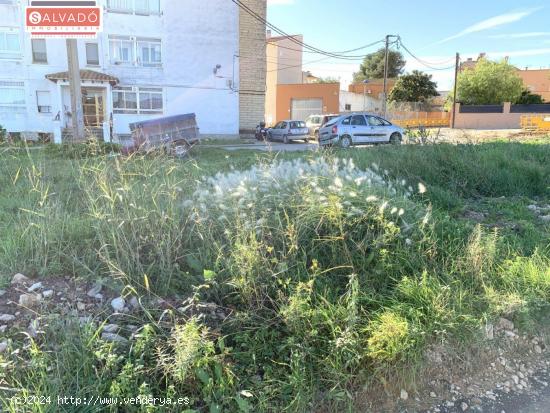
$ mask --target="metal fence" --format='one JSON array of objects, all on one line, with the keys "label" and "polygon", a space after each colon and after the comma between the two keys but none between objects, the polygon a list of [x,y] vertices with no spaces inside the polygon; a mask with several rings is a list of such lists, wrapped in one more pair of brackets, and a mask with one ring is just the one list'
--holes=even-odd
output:
[{"label": "metal fence", "polygon": [[504,113],[504,105],[460,105],[460,113]]},{"label": "metal fence", "polygon": [[517,105],[512,105],[511,108],[510,112],[513,113],[550,113],[550,104],[519,104]]}]

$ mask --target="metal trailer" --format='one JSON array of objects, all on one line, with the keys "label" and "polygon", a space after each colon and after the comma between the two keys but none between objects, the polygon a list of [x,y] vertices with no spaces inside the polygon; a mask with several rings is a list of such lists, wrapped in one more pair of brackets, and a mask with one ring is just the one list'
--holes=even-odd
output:
[{"label": "metal trailer", "polygon": [[191,113],[149,120],[141,122],[137,122],[129,124],[132,134],[133,146],[130,150],[149,152],[161,150],[178,157],[185,157],[191,148],[196,144],[200,142],[200,136],[195,114]]}]

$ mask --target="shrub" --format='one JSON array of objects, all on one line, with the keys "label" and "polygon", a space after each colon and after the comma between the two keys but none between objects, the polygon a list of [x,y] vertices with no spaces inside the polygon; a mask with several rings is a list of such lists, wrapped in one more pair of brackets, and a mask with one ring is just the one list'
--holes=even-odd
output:
[{"label": "shrub", "polygon": [[101,142],[96,139],[91,139],[83,143],[74,143],[50,144],[46,146],[46,151],[48,155],[55,157],[59,157],[67,159],[83,159],[87,158],[107,155],[115,153],[120,153],[122,149],[120,145],[112,143]]}]

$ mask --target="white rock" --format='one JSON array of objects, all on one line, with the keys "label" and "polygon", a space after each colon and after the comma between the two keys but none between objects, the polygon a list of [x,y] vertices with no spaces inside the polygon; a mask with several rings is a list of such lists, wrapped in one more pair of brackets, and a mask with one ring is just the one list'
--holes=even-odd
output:
[{"label": "white rock", "polygon": [[516,385],[518,385],[520,381],[519,377],[517,375],[513,375],[512,378],[512,379]]},{"label": "white rock", "polygon": [[46,290],[48,291],[44,291],[42,294],[44,298],[49,298],[53,297],[54,293],[54,291],[52,290]]},{"label": "white rock", "polygon": [[407,391],[403,389],[402,389],[400,394],[400,398],[403,400],[407,400],[409,396]]},{"label": "white rock", "polygon": [[430,392],[430,397],[433,398],[437,398],[437,394],[434,392]]},{"label": "white rock", "polygon": [[6,351],[8,346],[8,345],[7,341],[2,341],[4,342],[0,342],[0,353],[2,353]]},{"label": "white rock", "polygon": [[0,322],[9,322],[14,321],[16,317],[12,315],[8,314],[4,314],[0,315]]},{"label": "white rock", "polygon": [[30,279],[24,275],[20,273],[18,273],[14,275],[11,282],[12,285],[19,284],[29,283]]},{"label": "white rock", "polygon": [[123,312],[125,307],[126,302],[124,298],[123,297],[119,297],[117,298],[116,298],[111,301],[111,305],[114,310],[118,312]]},{"label": "white rock", "polygon": [[0,297],[4,296],[6,293],[6,291],[4,290],[0,290]]},{"label": "white rock", "polygon": [[544,222],[550,222],[550,215],[545,215],[547,216],[541,216],[540,219]]},{"label": "white rock", "polygon": [[534,348],[535,352],[538,354],[542,354],[542,348],[538,345],[537,344]]},{"label": "white rock", "polygon": [[39,304],[41,300],[42,296],[41,295],[31,294],[24,294],[19,297],[19,305],[22,307],[27,308],[31,308]]},{"label": "white rock", "polygon": [[103,327],[103,332],[108,333],[114,333],[118,331],[119,329],[119,325],[115,324],[108,324]]},{"label": "white rock", "polygon": [[469,407],[467,403],[463,402],[462,401],[461,406],[462,411],[464,411],[468,410]]},{"label": "white rock", "polygon": [[87,293],[88,296],[94,298],[100,293],[102,289],[102,285],[100,283],[96,283]]},{"label": "white rock", "polygon": [[134,309],[138,309],[139,307],[139,302],[137,298],[138,297],[133,296],[130,300],[129,302],[130,306]]},{"label": "white rock", "polygon": [[516,337],[516,334],[512,331],[507,330],[506,329],[505,334],[508,338],[512,338],[512,339]]},{"label": "white rock", "polygon": [[514,330],[514,323],[511,321],[505,318],[500,318],[498,322],[498,327],[505,330]]},{"label": "white rock", "polygon": [[77,302],[77,310],[80,311],[85,311],[86,309],[86,304],[82,302]]},{"label": "white rock", "polygon": [[29,287],[27,291],[32,293],[43,288],[43,284],[40,282],[34,284],[30,287]]},{"label": "white rock", "polygon": [[6,325],[1,325],[0,328],[0,333],[5,333],[7,329],[8,326]]},{"label": "white rock", "polygon": [[532,211],[536,211],[540,208],[538,206],[533,204],[534,205],[529,205],[527,208]]},{"label": "white rock", "polygon": [[127,343],[128,341],[127,339],[123,337],[116,334],[110,333],[102,333],[102,339],[106,341],[120,343]]}]

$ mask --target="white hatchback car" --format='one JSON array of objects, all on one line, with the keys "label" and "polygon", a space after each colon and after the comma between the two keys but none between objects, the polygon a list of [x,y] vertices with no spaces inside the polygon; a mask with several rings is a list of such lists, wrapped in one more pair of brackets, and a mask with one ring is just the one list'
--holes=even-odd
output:
[{"label": "white hatchback car", "polygon": [[355,113],[341,116],[329,122],[320,129],[319,134],[319,144],[323,146],[338,145],[344,148],[347,148],[353,145],[360,145],[376,143],[385,143],[400,144],[405,134],[403,129],[376,115],[368,113]]}]

